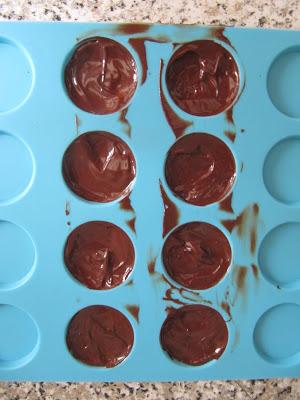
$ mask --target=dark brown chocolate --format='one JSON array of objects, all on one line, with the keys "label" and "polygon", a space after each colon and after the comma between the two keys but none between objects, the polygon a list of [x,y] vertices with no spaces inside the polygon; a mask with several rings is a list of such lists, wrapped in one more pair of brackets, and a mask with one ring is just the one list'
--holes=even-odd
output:
[{"label": "dark brown chocolate", "polygon": [[163,186],[161,181],[159,180],[161,194],[163,202],[164,209],[163,218],[163,229],[162,236],[165,237],[167,233],[177,225],[179,220],[179,211],[176,206],[170,199],[167,194]]},{"label": "dark brown chocolate", "polygon": [[227,49],[212,40],[198,40],[183,45],[175,51],[168,64],[166,74],[166,83],[170,95],[179,108],[190,114],[201,116],[215,115],[224,111],[232,105],[237,97],[239,89],[239,73],[237,65],[233,57]]},{"label": "dark brown chocolate", "polygon": [[228,339],[228,330],[225,322],[220,313],[210,307],[203,305],[187,305],[178,309],[170,311],[162,326],[160,334],[160,340],[162,348],[170,355],[170,357],[186,364],[195,366],[204,364],[220,357],[223,353],[227,345]]},{"label": "dark brown chocolate", "polygon": [[137,86],[137,68],[134,58],[124,46],[117,42],[108,38],[100,37],[94,37],[83,41],[78,45],[65,68],[65,83],[69,97],[77,106],[85,111],[96,114],[109,114],[118,111],[126,106],[132,98]]},{"label": "dark brown chocolate", "polygon": [[67,240],[64,251],[64,258],[66,266],[70,272],[76,279],[89,288],[93,289],[102,290],[110,289],[119,285],[127,279],[134,266],[135,254],[133,245],[129,237],[122,229],[111,223],[100,221],[93,221],[82,224],[72,231]]},{"label": "dark brown chocolate", "polygon": [[134,333],[131,325],[127,318],[122,313],[115,309],[107,306],[94,305],[85,308],[79,311],[71,320],[68,327],[66,339],[67,345],[69,350],[74,357],[84,363],[90,365],[111,368],[122,362],[128,355],[132,348],[134,340]]},{"label": "dark brown chocolate", "polygon": [[222,200],[230,191],[236,178],[236,167],[234,158],[230,150],[225,143],[218,138],[212,135],[204,133],[193,133],[184,136],[175,142],[168,152],[165,168],[165,176],[170,189],[180,198],[189,203],[200,206],[204,206]]},{"label": "dark brown chocolate", "polygon": [[125,142],[113,134],[102,131],[97,132],[89,132],[81,135],[72,142],[67,149],[64,155],[63,160],[62,170],[64,178],[69,188],[79,196],[87,200],[104,203],[126,196],[131,190],[136,173],[136,163],[133,153]]},{"label": "dark brown chocolate", "polygon": [[190,222],[178,227],[169,235],[164,244],[162,253],[164,266],[172,279],[181,285],[190,289],[199,290],[207,289],[217,284],[225,275],[230,265],[232,256],[230,244],[225,236],[219,229],[212,225],[204,222]]}]

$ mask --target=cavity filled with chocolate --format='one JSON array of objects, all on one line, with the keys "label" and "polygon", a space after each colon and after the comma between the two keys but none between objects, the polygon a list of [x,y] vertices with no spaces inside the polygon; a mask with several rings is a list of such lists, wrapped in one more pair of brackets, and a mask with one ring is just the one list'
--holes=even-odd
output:
[{"label": "cavity filled with chocolate", "polygon": [[236,167],[234,158],[231,151],[223,141],[212,135],[205,133],[193,133],[184,136],[175,142],[168,152],[165,167],[165,175],[167,183],[174,194],[189,203],[200,206],[204,206],[222,200],[230,191],[236,178]]},{"label": "cavity filled with chocolate", "polygon": [[162,348],[168,353],[171,358],[189,365],[198,366],[219,358],[223,353],[227,345],[228,339],[228,330],[225,322],[222,316],[213,308],[203,305],[188,305],[175,309],[170,312],[163,324],[160,333],[160,340]]},{"label": "cavity filled with chocolate", "polygon": [[127,234],[120,228],[112,223],[101,221],[91,221],[78,226],[68,237],[64,251],[64,258],[65,264],[70,272],[79,282],[91,289],[102,290],[110,289],[119,285],[127,279],[133,268],[135,259],[135,254],[133,245]]},{"label": "cavity filled with chocolate", "polygon": [[129,321],[122,313],[115,309],[107,306],[99,305],[93,305],[80,310],[72,319],[69,324],[66,337],[67,346],[70,352],[75,358],[88,365],[99,366],[111,368],[122,362],[129,354],[132,348],[134,340],[134,335],[132,327]]},{"label": "cavity filled with chocolate", "polygon": [[133,57],[125,47],[119,43],[111,39],[102,37],[97,37],[83,40],[75,50],[65,68],[64,78],[67,91],[70,98],[77,106],[85,111],[96,114],[108,114],[113,113],[125,107],[131,99],[136,89],[137,83],[137,69],[135,61]]},{"label": "cavity filled with chocolate", "polygon": [[164,244],[162,253],[164,266],[172,279],[183,286],[190,289],[199,290],[207,289],[217,284],[225,275],[231,263],[231,248],[228,240],[224,234],[216,227],[208,223],[202,222],[190,222],[178,227],[169,235]]},{"label": "cavity filled with chocolate", "polygon": [[239,72],[238,67],[231,53],[221,45],[211,40],[199,40],[185,44],[175,51],[168,64],[166,72],[166,84],[170,95],[173,100],[181,109],[190,114],[201,116],[215,115],[222,112],[231,106],[237,97],[239,89]]},{"label": "cavity filled with chocolate", "polygon": [[73,141],[66,150],[63,158],[62,169],[63,176],[69,188],[79,196],[87,200],[104,203],[112,201],[125,196],[130,192],[136,175],[136,164],[134,156],[128,145],[122,140],[116,136],[110,133],[102,131],[95,131],[82,134]]}]

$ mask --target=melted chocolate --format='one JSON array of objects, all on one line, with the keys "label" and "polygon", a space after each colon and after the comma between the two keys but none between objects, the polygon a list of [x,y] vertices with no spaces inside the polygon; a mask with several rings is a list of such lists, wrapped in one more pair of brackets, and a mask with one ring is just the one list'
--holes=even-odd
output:
[{"label": "melted chocolate", "polygon": [[127,305],[126,308],[130,314],[134,317],[137,322],[138,324],[139,322],[139,315],[140,307],[136,305]]},{"label": "melted chocolate", "polygon": [[72,319],[69,324],[66,339],[68,349],[75,358],[88,365],[99,366],[110,368],[115,366],[122,362],[128,355],[132,348],[134,340],[134,335],[133,330],[129,321],[122,313],[111,307],[94,305],[85,308],[79,311]]},{"label": "melted chocolate", "polygon": [[155,272],[155,268],[157,257],[158,256],[153,255],[151,250],[149,254],[148,265],[148,271],[150,275],[153,275]]},{"label": "melted chocolate", "polygon": [[201,365],[218,358],[222,355],[227,345],[228,339],[228,330],[225,322],[223,318],[217,311],[210,307],[202,305],[187,305],[170,312],[162,326],[160,334],[160,340],[162,348],[173,358],[188,365]]},{"label": "melted chocolate", "polygon": [[108,222],[98,221],[93,221],[82,224],[72,231],[67,240],[64,251],[64,257],[65,263],[70,272],[76,279],[89,288],[100,290],[110,289],[119,285],[127,279],[133,268],[135,257],[133,244],[125,232],[115,225]]},{"label": "melted chocolate", "polygon": [[230,150],[224,142],[212,135],[204,133],[194,133],[186,135],[177,141],[169,150],[165,166],[165,174],[167,182],[171,190],[180,198],[189,203],[200,206],[207,205],[221,200],[228,194],[232,187],[236,176],[236,168],[234,158]]},{"label": "melted chocolate", "polygon": [[223,211],[225,211],[229,213],[234,213],[232,206],[232,199],[233,193],[229,194],[224,200],[219,203],[219,209]]},{"label": "melted chocolate", "polygon": [[257,275],[259,275],[259,271],[257,266],[255,264],[251,264],[252,272],[255,279],[258,280],[259,276]]},{"label": "melted chocolate", "polygon": [[134,208],[132,206],[131,201],[129,196],[126,197],[120,201],[120,208],[123,210],[133,213],[134,216],[130,219],[125,222],[136,235],[135,223],[136,221],[136,217]]},{"label": "melted chocolate", "polygon": [[65,83],[69,97],[77,106],[85,111],[96,114],[108,114],[113,113],[121,109],[127,105],[131,99],[137,87],[137,69],[135,61],[133,57],[125,47],[113,40],[102,37],[97,37],[83,40],[75,50],[65,69]]},{"label": "melted chocolate", "polygon": [[163,231],[162,236],[165,237],[167,233],[177,225],[179,220],[179,212],[176,206],[169,198],[166,193],[161,181],[159,181],[161,194],[163,202],[164,208],[163,227]]},{"label": "melted chocolate", "polygon": [[225,136],[226,136],[230,139],[229,140],[234,143],[236,138],[236,133],[231,131],[226,131],[224,132]]},{"label": "melted chocolate", "polygon": [[116,136],[107,132],[100,131],[98,132],[89,132],[81,135],[71,143],[64,154],[62,170],[64,178],[69,188],[79,196],[87,200],[102,203],[112,201],[128,194],[131,190],[136,173],[136,163],[132,152],[126,143]]},{"label": "melted chocolate", "polygon": [[230,46],[233,47],[229,39],[225,36],[224,31],[225,31],[225,27],[212,27],[211,30],[211,36],[214,37],[219,40],[224,42]]},{"label": "melted chocolate", "polygon": [[248,270],[247,267],[243,266],[236,266],[234,273],[234,278],[236,287],[236,291],[233,302],[234,305],[237,301],[239,296],[243,297],[242,298],[243,304],[245,307],[246,303],[246,299],[247,291],[246,282]]},{"label": "melted chocolate", "polygon": [[124,128],[124,132],[129,136],[127,137],[131,137],[131,126],[126,116],[128,111],[128,107],[120,111],[120,114],[119,121],[123,124]]},{"label": "melted chocolate", "polygon": [[132,34],[142,33],[146,32],[150,29],[151,25],[146,23],[120,23],[116,29],[116,33],[121,34],[129,35]]},{"label": "melted chocolate", "polygon": [[192,125],[192,122],[188,121],[185,120],[181,118],[176,114],[167,101],[162,88],[162,76],[163,64],[163,60],[161,60],[160,71],[160,97],[163,110],[166,118],[169,125],[173,131],[176,138],[178,138],[183,135],[186,129],[187,128]]},{"label": "melted chocolate", "polygon": [[217,284],[225,275],[231,263],[231,247],[225,235],[217,228],[210,224],[202,222],[191,222],[178,227],[170,234],[165,242],[162,253],[164,265],[168,273],[174,281],[185,287],[196,290],[207,289]]},{"label": "melted chocolate", "polygon": [[239,87],[239,73],[237,65],[232,55],[223,47],[217,43],[211,40],[199,40],[185,44],[177,50],[175,52],[168,63],[166,75],[166,82],[170,95],[179,108],[190,114],[201,116],[215,115],[224,111],[232,105],[237,98]]}]

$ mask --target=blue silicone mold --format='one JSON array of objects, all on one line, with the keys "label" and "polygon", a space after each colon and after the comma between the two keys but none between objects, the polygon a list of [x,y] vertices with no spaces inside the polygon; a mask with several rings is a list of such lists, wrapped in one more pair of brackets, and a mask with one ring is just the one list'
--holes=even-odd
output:
[{"label": "blue silicone mold", "polygon": [[[300,32],[229,28],[223,32],[233,46],[216,38],[211,27],[153,25],[146,33],[126,34],[118,33],[118,26],[113,24],[43,23],[9,23],[0,23],[0,175],[0,380],[95,381],[150,381],[283,377],[300,376],[300,173]],[[225,352],[219,360],[197,367],[187,366],[174,361],[160,348],[159,334],[168,306],[179,307],[174,302],[162,300],[169,285],[158,277],[166,272],[161,262],[163,208],[159,180],[180,212],[180,224],[192,221],[204,221],[215,225],[225,233],[232,245],[233,259],[228,272],[219,284],[208,290],[186,294],[191,300],[183,299],[178,290],[173,289],[172,297],[187,303],[207,303],[220,312],[227,322],[230,338]],[[183,202],[174,196],[166,184],[163,168],[167,152],[176,139],[166,119],[160,102],[159,79],[161,58],[164,62],[163,89],[168,101],[177,114],[192,123],[184,133],[206,132],[217,136],[227,144],[235,156],[237,168],[237,179],[233,189],[232,203],[233,213],[223,211],[218,203],[199,208]],[[110,37],[126,46],[136,59],[139,75],[139,84],[126,115],[133,130],[130,138],[119,119],[120,113],[101,116],[87,113],[74,106],[66,92],[63,79],[64,67],[74,48],[81,39],[96,36]],[[196,117],[183,112],[169,99],[164,80],[165,68],[174,50],[172,43],[182,43],[202,38],[216,40],[232,52],[240,69],[241,93],[233,108],[233,123],[227,121],[225,113],[208,117]],[[61,165],[64,152],[78,134],[96,130],[109,131],[126,141],[134,153],[137,164],[137,177],[130,198],[136,214],[136,236],[126,223],[133,215],[120,209],[118,201],[106,204],[91,203],[79,198],[70,191],[62,178]],[[67,235],[77,226],[90,220],[105,220],[116,224],[126,231],[135,246],[136,258],[131,285],[124,284],[109,291],[89,290],[71,277],[63,262],[63,250]],[[66,347],[65,336],[69,321],[80,309],[93,304],[110,305],[125,314],[133,326],[135,337],[133,349],[125,361],[111,369],[87,366],[74,359]],[[146,42],[148,70],[146,82],[141,84],[141,61],[128,40],[132,37],[169,37],[168,43]],[[243,222],[243,228],[229,231],[222,221],[237,219]],[[139,324],[127,310],[126,306],[134,304],[140,307]],[[149,275],[148,263],[156,257],[155,274]],[[221,306],[226,301],[231,307],[232,320]],[[234,143],[226,136],[225,131],[232,131],[236,136]],[[65,214],[66,203],[70,210],[69,216]]]}]

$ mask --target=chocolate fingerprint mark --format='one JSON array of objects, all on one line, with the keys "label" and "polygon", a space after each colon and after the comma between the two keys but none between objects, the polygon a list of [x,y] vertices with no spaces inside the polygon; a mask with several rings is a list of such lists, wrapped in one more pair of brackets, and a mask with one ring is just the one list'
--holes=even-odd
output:
[{"label": "chocolate fingerprint mark", "polygon": [[138,55],[141,63],[142,69],[141,85],[143,85],[147,78],[148,67],[146,50],[145,43],[147,41],[157,43],[167,43],[170,41],[168,37],[160,36],[161,37],[154,38],[150,37],[134,38],[130,38],[128,41],[130,45],[131,45]]},{"label": "chocolate fingerprint mark", "polygon": [[169,105],[163,92],[162,83],[162,72],[164,64],[162,59],[160,65],[160,97],[163,110],[166,118],[169,125],[173,131],[176,138],[178,138],[183,135],[185,131],[188,127],[192,125],[192,121],[187,121],[179,117]]},{"label": "chocolate fingerprint mark", "polygon": [[163,224],[163,234],[162,232],[163,239],[167,234],[167,233],[177,225],[178,225],[179,219],[179,212],[175,204],[169,199],[163,186],[161,180],[159,180],[160,189],[163,202],[164,209]]},{"label": "chocolate fingerprint mark", "polygon": [[66,201],[65,204],[65,215],[68,216],[70,215],[71,208],[70,203],[70,201]]},{"label": "chocolate fingerprint mark", "polygon": [[152,250],[150,249],[149,253],[148,262],[148,271],[150,275],[154,275],[155,273],[155,269],[157,258],[157,256],[153,254]]},{"label": "chocolate fingerprint mark", "polygon": [[230,319],[230,320],[226,322],[229,322],[232,318],[230,306],[230,304],[224,301],[222,301],[220,305],[221,305],[221,307],[226,313]]},{"label": "chocolate fingerprint mark", "polygon": [[226,212],[230,213],[234,213],[232,206],[232,199],[233,193],[232,193],[223,200],[219,203],[219,209]]},{"label": "chocolate fingerprint mark", "polygon": [[236,266],[233,277],[236,288],[235,296],[234,297],[233,304],[237,304],[236,303],[239,297],[243,298],[242,299],[243,305],[245,308],[246,304],[246,300],[247,292],[246,281],[248,269],[244,266]]},{"label": "chocolate fingerprint mark", "polygon": [[141,33],[145,33],[146,32],[150,29],[151,25],[146,23],[121,23],[116,27],[115,32],[115,33],[119,34],[128,35]]},{"label": "chocolate fingerprint mark", "polygon": [[75,124],[76,136],[79,136],[79,127],[81,123],[81,122],[77,114],[75,114]]},{"label": "chocolate fingerprint mark", "polygon": [[211,36],[219,40],[224,42],[230,46],[230,47],[234,48],[234,47],[229,39],[225,36],[224,31],[225,31],[225,27],[212,27],[210,31]]},{"label": "chocolate fingerprint mark", "polygon": [[242,239],[249,243],[249,249],[251,254],[254,255],[256,250],[257,240],[257,233],[259,221],[259,207],[257,203],[253,203],[242,211],[234,220],[222,220],[221,222],[226,229],[231,233],[236,229],[237,235]]},{"label": "chocolate fingerprint mark", "polygon": [[252,272],[254,277],[257,282],[258,282],[259,278],[259,272],[258,268],[255,264],[251,264]]},{"label": "chocolate fingerprint mark", "polygon": [[120,209],[133,214],[133,217],[130,219],[126,221],[126,223],[132,231],[136,234],[135,224],[136,220],[136,216],[134,208],[133,208],[131,203],[130,196],[126,196],[126,197],[122,199],[119,203]]},{"label": "chocolate fingerprint mark", "polygon": [[128,137],[131,137],[131,125],[128,120],[126,116],[128,111],[128,107],[120,111],[119,121],[122,123],[124,130]]},{"label": "chocolate fingerprint mark", "polygon": [[126,308],[130,314],[134,317],[137,322],[138,324],[139,322],[139,315],[140,307],[137,305],[126,305]]},{"label": "chocolate fingerprint mark", "polygon": [[225,131],[224,133],[227,138],[228,136],[229,140],[231,140],[234,144],[234,142],[236,138],[236,133],[232,131]]}]

